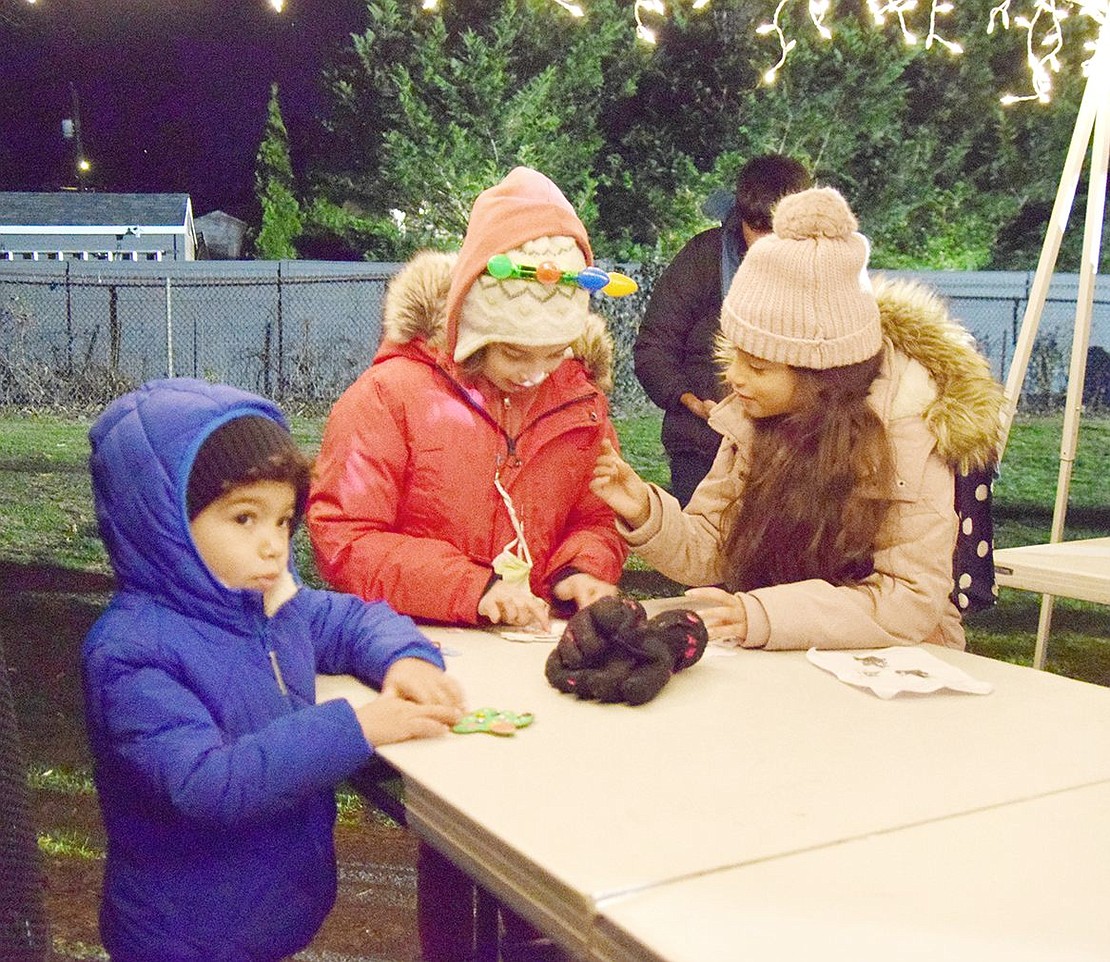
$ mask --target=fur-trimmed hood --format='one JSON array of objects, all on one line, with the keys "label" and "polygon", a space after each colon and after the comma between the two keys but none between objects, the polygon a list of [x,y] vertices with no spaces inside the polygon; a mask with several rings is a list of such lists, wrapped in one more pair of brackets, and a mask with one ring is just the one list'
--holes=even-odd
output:
[{"label": "fur-trimmed hood", "polygon": [[[457,254],[423,251],[416,254],[392,279],[387,288],[383,316],[383,341],[395,344],[406,344],[418,340],[422,341],[441,366],[450,369],[456,367],[447,352],[447,298]],[[613,343],[602,318],[591,311],[584,334],[572,344],[572,352],[585,366],[592,381],[606,394],[612,389]]]},{"label": "fur-trimmed hood", "polygon": [[996,463],[1001,439],[1002,386],[996,381],[984,356],[978,351],[970,334],[960,323],[951,318],[945,305],[935,293],[919,283],[876,276],[874,282],[883,331],[897,349],[925,367],[935,381],[936,397],[926,408],[925,418],[937,440],[938,452],[950,463],[965,471],[973,467],[986,467]]}]

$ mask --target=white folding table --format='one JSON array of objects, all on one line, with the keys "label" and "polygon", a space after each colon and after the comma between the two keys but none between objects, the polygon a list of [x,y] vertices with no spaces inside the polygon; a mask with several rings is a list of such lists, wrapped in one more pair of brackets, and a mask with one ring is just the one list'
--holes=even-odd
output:
[{"label": "white folding table", "polygon": [[996,580],[1000,585],[1057,596],[1110,605],[1110,537],[1099,538],[997,549],[994,553]]},{"label": "white folding table", "polygon": [[1110,957],[1110,927],[1105,920],[1110,888],[1110,785],[1105,783],[1060,792],[661,885],[642,892],[601,901],[591,955],[612,962],[740,962],[782,960],[937,962],[1102,962]]},{"label": "white folding table", "polygon": [[[989,696],[945,692],[883,699],[845,684],[809,663],[802,652],[711,652],[695,666],[673,677],[655,700],[637,708],[580,701],[548,686],[542,669],[552,644],[515,643],[475,630],[428,628],[426,633],[448,650],[448,668],[463,684],[470,706],[534,712],[535,724],[510,738],[473,734],[385,746],[380,754],[403,775],[408,824],[499,898],[583,958],[592,952],[599,907],[626,893],[649,893],[680,880],[767,864],[977,813],[1002,812],[1011,805],[1110,781],[1110,690],[957,651],[929,650],[996,688]],[[370,696],[352,679],[320,677],[318,698]],[[1015,859],[1036,864],[1038,833],[1014,837]],[[910,857],[903,869],[910,878],[918,871]]]}]

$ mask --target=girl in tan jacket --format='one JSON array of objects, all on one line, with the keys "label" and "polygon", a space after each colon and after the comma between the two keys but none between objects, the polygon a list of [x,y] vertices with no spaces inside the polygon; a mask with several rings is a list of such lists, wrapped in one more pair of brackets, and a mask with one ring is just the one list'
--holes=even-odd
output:
[{"label": "girl in tan jacket", "polygon": [[707,607],[700,611],[714,640],[756,648],[862,648],[928,642],[961,648],[965,643],[959,610],[951,599],[957,522],[954,504],[954,473],[991,465],[996,457],[1002,391],[969,337],[930,293],[912,283],[890,282],[873,289],[866,271],[869,246],[845,200],[829,187],[786,196],[775,211],[774,233],[754,243],[734,280],[722,309],[721,359],[731,394],[713,410],[709,422],[723,437],[713,468],[684,511],[668,493],[643,481],[613,450],[602,450],[590,487],[617,512],[620,531],[635,551],[667,577],[691,586]]}]

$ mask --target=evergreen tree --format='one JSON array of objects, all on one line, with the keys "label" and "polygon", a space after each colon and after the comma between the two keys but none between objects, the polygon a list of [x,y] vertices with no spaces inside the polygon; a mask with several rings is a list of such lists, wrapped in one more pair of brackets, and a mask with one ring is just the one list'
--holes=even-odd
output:
[{"label": "evergreen tree", "polygon": [[610,158],[626,174],[612,178],[602,198],[603,223],[622,232],[627,246],[668,256],[693,231],[709,225],[698,206],[712,188],[730,190],[740,167],[754,155],[771,151],[791,154],[811,167],[820,182],[843,190],[874,243],[873,264],[889,267],[983,268],[992,261],[999,235],[1022,205],[1013,188],[1024,179],[1014,166],[997,85],[980,24],[972,21],[952,25],[955,36],[972,37],[970,55],[956,58],[943,47],[907,46],[896,28],[876,29],[860,4],[839,3],[831,40],[821,40],[800,6],[786,30],[797,43],[773,84],[762,76],[779,55],[773,39],[756,34],[757,17],[743,0],[715,0],[711,13],[677,10],[660,31],[658,50],[622,117],[665,119],[663,124],[628,123],[614,129]]},{"label": "evergreen tree", "polygon": [[773,85],[763,75],[779,56],[773,37],[756,33],[768,11],[754,11],[748,0],[715,0],[707,9],[669,3],[666,17],[651,24],[660,41],[652,48],[635,41],[630,6],[617,0],[590,0],[585,20],[575,20],[548,0],[450,0],[442,13],[424,17],[400,0],[367,0],[368,30],[353,39],[348,59],[329,76],[334,108],[309,220],[313,229],[338,236],[373,258],[399,258],[420,246],[457,247],[473,197],[518,162],[538,167],[554,179],[581,213],[601,254],[624,259],[669,259],[694,232],[711,225],[701,206],[713,189],[730,190],[740,167],[754,155],[774,151],[794,155],[847,196],[874,245],[873,265],[894,268],[1032,268],[1068,142],[1081,85],[1062,81],[1053,106],[1000,107],[1001,89],[1020,86],[1024,55],[1019,35],[986,36],[983,10],[956,8],[941,33],[968,48],[965,57],[953,56],[942,44],[907,46],[895,23],[877,29],[863,0],[845,0],[836,7],[832,41],[820,39],[800,4],[785,8],[787,33],[798,42]]},{"label": "evergreen tree", "polygon": [[341,228],[362,229],[369,252],[382,256],[403,256],[421,246],[454,246],[460,242],[474,197],[520,163],[537,168],[557,183],[590,228],[596,219],[597,162],[605,142],[599,125],[603,112],[633,80],[643,58],[634,46],[631,26],[610,0],[593,3],[584,25],[545,0],[477,0],[469,4],[450,4],[443,14],[418,19],[396,0],[377,0],[368,4],[369,28],[353,40],[352,60],[334,73],[330,81],[336,108],[329,125],[335,139],[333,155],[343,165],[323,174],[320,193],[332,202],[318,205],[312,215]]},{"label": "evergreen tree", "polygon": [[256,196],[261,206],[261,226],[255,241],[256,258],[272,260],[297,258],[295,243],[302,231],[303,221],[301,209],[296,196],[287,130],[281,113],[277,83],[272,85],[264,134],[257,154],[255,176]]}]

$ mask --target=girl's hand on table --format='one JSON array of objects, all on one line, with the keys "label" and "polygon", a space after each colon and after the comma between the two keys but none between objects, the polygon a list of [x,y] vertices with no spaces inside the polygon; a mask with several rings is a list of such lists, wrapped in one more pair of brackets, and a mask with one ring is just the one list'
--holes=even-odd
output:
[{"label": "girl's hand on table", "polygon": [[527,581],[509,583],[499,577],[489,588],[479,602],[477,613],[494,624],[502,624],[523,627],[533,627],[545,632],[550,629],[550,615],[548,605],[541,599],[532,594]]},{"label": "girl's hand on table", "polygon": [[748,629],[746,610],[739,596],[715,587],[689,588],[684,594],[688,597],[711,603],[712,607],[698,608],[697,613],[705,625],[710,641],[716,643],[729,643],[740,646],[746,638]]},{"label": "girl's hand on table", "polygon": [[465,702],[461,687],[456,680],[435,665],[420,658],[409,657],[396,660],[386,671],[381,688],[381,692],[423,705],[438,705],[457,709],[461,712],[465,710]]},{"label": "girl's hand on table", "polygon": [[440,736],[446,734],[462,715],[461,710],[453,706],[434,704],[420,704],[383,691],[378,698],[356,709],[355,713],[364,737],[371,746],[376,747],[407,740]]},{"label": "girl's hand on table", "polygon": [[595,463],[592,479],[589,486],[591,491],[607,504],[634,529],[641,526],[648,520],[650,506],[648,485],[639,477],[631,466],[619,456],[609,440],[603,440],[601,452]]},{"label": "girl's hand on table", "polygon": [[552,592],[557,599],[564,601],[572,601],[578,609],[583,608],[603,597],[614,596],[619,593],[616,585],[611,584],[585,572],[577,572],[562,579],[553,587]]}]

